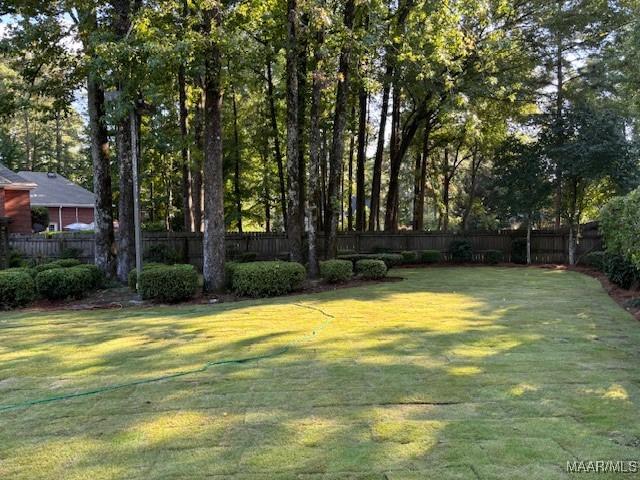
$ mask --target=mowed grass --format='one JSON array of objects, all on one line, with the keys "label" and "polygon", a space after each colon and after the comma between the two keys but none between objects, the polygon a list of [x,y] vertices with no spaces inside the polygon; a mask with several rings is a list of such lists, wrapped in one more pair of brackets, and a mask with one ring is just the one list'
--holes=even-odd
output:
[{"label": "mowed grass", "polygon": [[640,326],[610,299],[595,280],[577,273],[539,269],[486,267],[397,270],[406,280],[316,294],[218,305],[49,313],[2,313],[0,319],[0,406],[198,368],[209,361],[273,353],[292,342],[286,354],[254,362],[220,366],[179,378],[0,413],[0,478],[103,479],[123,478],[336,479],[567,479],[566,462],[576,459],[637,460],[640,456],[640,394],[639,390]]}]

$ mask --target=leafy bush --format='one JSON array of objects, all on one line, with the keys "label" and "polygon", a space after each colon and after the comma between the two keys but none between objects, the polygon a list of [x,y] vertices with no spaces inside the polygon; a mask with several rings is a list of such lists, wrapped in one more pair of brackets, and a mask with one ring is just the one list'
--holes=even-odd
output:
[{"label": "leafy bush", "polygon": [[436,250],[424,250],[419,252],[420,262],[428,264],[437,263],[441,261],[441,255],[440,251]]},{"label": "leafy bush", "polygon": [[355,268],[358,275],[364,279],[380,279],[386,277],[387,271],[387,267],[385,263],[381,260],[371,259],[364,259],[356,262]]},{"label": "leafy bush", "polygon": [[472,245],[470,241],[466,239],[461,239],[457,240],[453,240],[450,244],[449,249],[450,260],[457,263],[470,262],[473,260],[473,254]]},{"label": "leafy bush", "polygon": [[91,289],[92,279],[91,273],[86,268],[69,267],[71,268],[55,268],[42,271],[36,275],[36,286],[38,294],[43,297],[50,300],[57,300],[69,298],[81,298],[85,293]]},{"label": "leafy bush", "polygon": [[624,289],[628,289],[640,279],[640,272],[632,262],[627,259],[623,255],[607,253],[604,258],[604,272],[610,281]]},{"label": "leafy bush", "polygon": [[90,264],[82,264],[69,269],[78,269],[86,271],[89,275],[90,281],[89,285],[87,287],[88,290],[93,290],[98,289],[103,287],[105,282],[105,278],[104,274],[96,265]]},{"label": "leafy bush", "polygon": [[484,252],[484,262],[488,264],[494,265],[497,264],[503,260],[503,252],[499,250],[488,250]]},{"label": "leafy bush", "polygon": [[336,258],[340,260],[347,260],[351,261],[354,266],[357,261],[370,258],[370,254],[369,254],[350,253],[352,254],[338,255]]},{"label": "leafy bush", "polygon": [[9,249],[7,261],[7,266],[10,268],[19,268],[24,266],[26,262],[23,258],[23,254],[19,250],[13,249]]},{"label": "leafy bush", "polygon": [[234,261],[230,261],[225,263],[225,284],[226,288],[230,289],[232,288],[233,276],[235,269],[241,263]]},{"label": "leafy bush", "polygon": [[82,253],[81,249],[70,247],[68,247],[61,250],[60,257],[62,259],[78,259]]},{"label": "leafy bush", "polygon": [[35,284],[33,279],[27,269],[11,269],[0,271],[0,309],[8,309],[26,305],[35,299]]},{"label": "leafy bush", "polygon": [[195,294],[198,288],[198,275],[194,267],[189,264],[176,264],[172,265],[163,265],[145,269],[141,272],[138,284],[140,293],[143,299],[151,299],[163,302],[174,303],[192,298]]},{"label": "leafy bush", "polygon": [[37,206],[31,207],[31,218],[33,229],[36,233],[42,232],[47,229],[50,221],[49,211],[47,207]]},{"label": "leafy bush", "polygon": [[600,271],[604,271],[605,252],[601,251],[594,251],[586,254],[581,257],[579,261],[580,264],[594,269]]},{"label": "leafy bush", "polygon": [[390,269],[397,266],[402,265],[403,261],[403,257],[399,254],[387,253],[382,253],[378,254],[374,254],[368,255],[368,259],[380,260],[384,262],[387,268]]},{"label": "leafy bush", "polygon": [[168,245],[161,243],[151,245],[145,249],[143,257],[148,262],[167,264],[175,264],[181,260],[181,254],[175,249]]},{"label": "leafy bush", "polygon": [[335,283],[347,281],[353,276],[353,263],[347,260],[334,259],[320,262],[320,274],[321,278],[330,283]]},{"label": "leafy bush", "polygon": [[511,246],[511,262],[518,264],[527,264],[527,242],[526,238],[517,238],[513,240]]},{"label": "leafy bush", "polygon": [[[133,291],[137,290],[136,289],[137,277],[137,270],[134,268],[129,272],[127,282],[128,287]],[[162,263],[153,262],[143,263],[143,271],[149,269],[166,266],[166,265]]]},{"label": "leafy bush", "polygon": [[611,200],[600,210],[600,228],[607,252],[619,255],[628,260],[640,269],[640,220],[640,187],[623,197],[617,197]]},{"label": "leafy bush", "polygon": [[240,264],[233,267],[232,284],[232,290],[239,295],[255,297],[264,297],[281,295],[295,290],[300,288],[305,280],[306,272],[304,266],[295,262],[265,261]]},{"label": "leafy bush", "polygon": [[401,254],[403,261],[404,264],[414,264],[418,263],[419,257],[418,252],[414,251],[402,251]]},{"label": "leafy bush", "polygon": [[36,274],[47,270],[63,268],[68,268],[77,266],[82,263],[77,259],[69,258],[67,259],[62,259],[42,264],[35,267]]}]

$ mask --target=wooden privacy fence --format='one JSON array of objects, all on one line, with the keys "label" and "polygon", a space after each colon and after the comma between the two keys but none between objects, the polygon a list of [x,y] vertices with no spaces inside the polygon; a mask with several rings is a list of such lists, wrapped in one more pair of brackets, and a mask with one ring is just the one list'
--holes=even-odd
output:
[{"label": "wooden privacy fence", "polygon": [[[457,239],[469,239],[473,246],[476,260],[482,260],[484,252],[488,250],[501,250],[506,261],[510,260],[513,239],[524,238],[522,231],[476,232],[461,234],[434,232],[418,232],[404,231],[396,233],[375,232],[349,233],[339,233],[338,238],[338,251],[369,252],[379,249],[388,249],[392,251],[415,250],[438,250],[446,254],[450,243]],[[28,236],[12,235],[9,241],[11,247],[22,252],[26,256],[32,258],[55,258],[61,256],[65,249],[73,249],[79,252],[81,260],[92,261],[94,254],[93,234],[58,234],[50,239],[39,235]],[[231,256],[241,252],[256,252],[259,259],[286,258],[288,253],[288,242],[284,233],[229,233],[226,237],[227,251]],[[202,233],[163,232],[161,233],[144,233],[143,246],[145,250],[153,245],[164,245],[176,251],[183,260],[201,268],[202,264]],[[566,263],[568,259],[568,233],[551,231],[533,231],[532,236],[532,260],[537,263]],[[577,252],[578,257],[583,254],[601,248],[602,240],[597,230],[587,230],[579,238]],[[323,251],[324,235],[318,237],[319,251]]]}]

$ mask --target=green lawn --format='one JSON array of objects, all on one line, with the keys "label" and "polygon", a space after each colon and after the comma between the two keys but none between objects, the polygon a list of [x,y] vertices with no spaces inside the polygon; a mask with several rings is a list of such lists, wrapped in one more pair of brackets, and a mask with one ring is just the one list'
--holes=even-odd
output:
[{"label": "green lawn", "polygon": [[[268,354],[293,341],[288,353],[256,362],[219,366],[200,373],[100,394],[0,413],[0,478],[23,479],[129,478],[332,479],[566,479],[565,463],[574,459],[639,459],[640,447],[640,325],[608,297],[596,280],[576,273],[538,269],[486,267],[397,270],[406,280],[281,299],[183,307],[98,311],[0,314],[0,406],[198,368],[208,361]],[[306,336],[324,322],[326,326],[315,336]]]}]

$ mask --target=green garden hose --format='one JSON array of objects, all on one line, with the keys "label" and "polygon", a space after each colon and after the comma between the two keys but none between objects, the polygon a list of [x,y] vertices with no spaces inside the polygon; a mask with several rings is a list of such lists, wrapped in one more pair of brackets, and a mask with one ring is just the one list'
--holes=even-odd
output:
[{"label": "green garden hose", "polygon": [[95,395],[123,388],[142,385],[162,381],[193,374],[203,372],[212,367],[231,364],[243,364],[276,357],[284,354],[293,346],[298,345],[312,338],[326,328],[335,317],[321,309],[307,305],[294,303],[295,306],[320,312],[326,318],[316,329],[294,341],[290,342],[274,352],[255,356],[209,361],[197,369],[181,371],[175,373],[152,378],[117,384],[108,385],[89,390],[54,396],[28,400],[14,404],[0,405],[0,413],[13,410],[75,398]]}]

